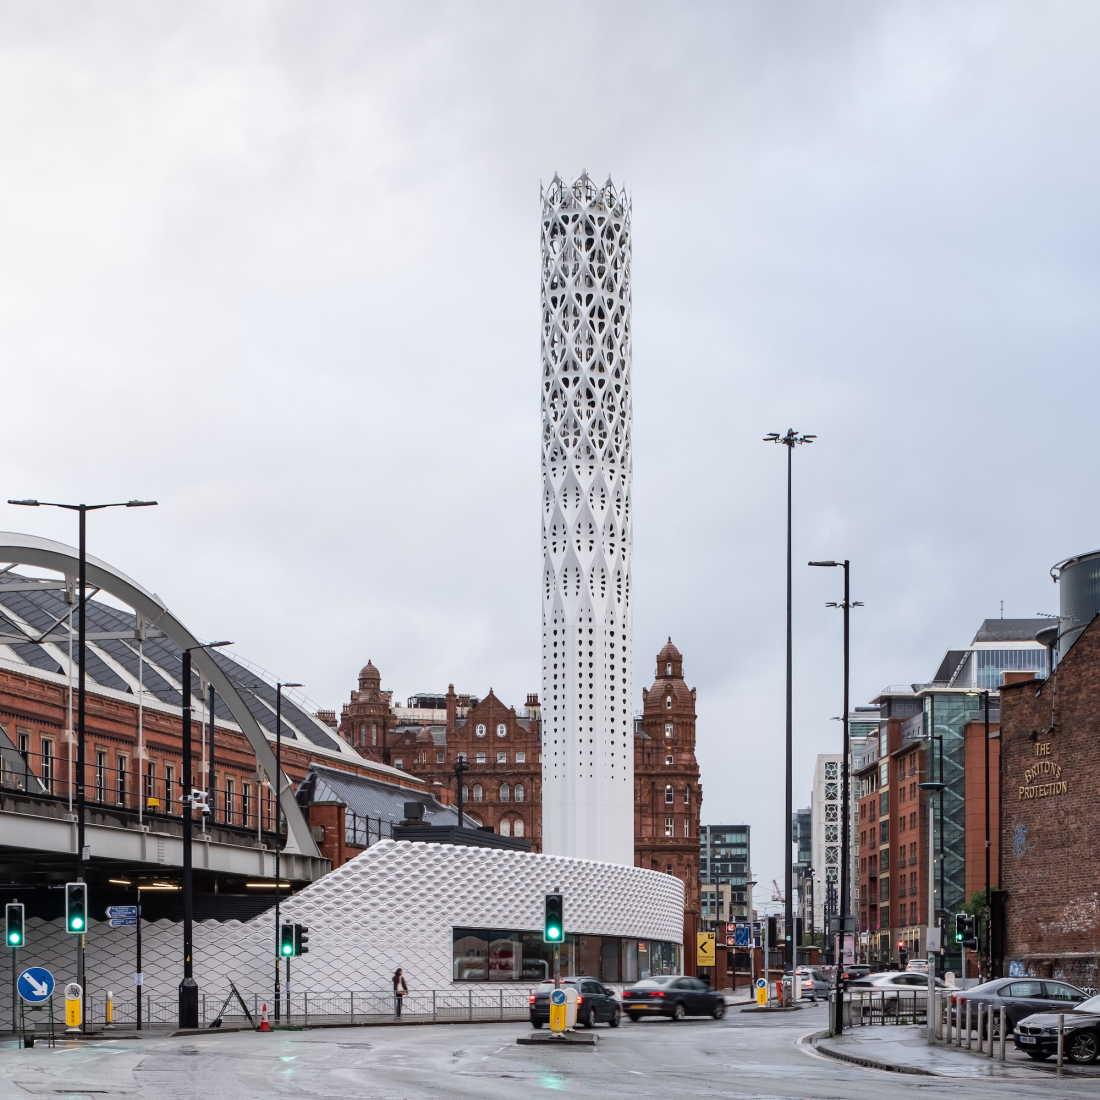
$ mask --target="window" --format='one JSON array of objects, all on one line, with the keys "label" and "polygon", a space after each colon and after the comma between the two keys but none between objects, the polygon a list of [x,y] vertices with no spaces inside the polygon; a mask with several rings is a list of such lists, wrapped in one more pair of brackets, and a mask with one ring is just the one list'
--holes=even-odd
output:
[{"label": "window", "polygon": [[674,793],[672,785],[666,785],[665,790],[665,804],[671,804],[674,802]]},{"label": "window", "polygon": [[127,758],[121,756],[117,758],[117,788],[116,792],[118,805],[125,805],[126,801],[126,780]]},{"label": "window", "polygon": [[889,842],[889,819],[884,819],[879,822],[880,839],[880,843],[885,843]]},{"label": "window", "polygon": [[672,705],[672,696],[667,696],[665,701],[666,709],[671,709]]},{"label": "window", "polygon": [[685,818],[684,823],[684,837],[690,837],[690,823],[688,818]]},{"label": "window", "polygon": [[243,783],[241,793],[241,820],[243,825],[247,826],[250,810],[250,787],[248,783]]},{"label": "window", "polygon": [[836,761],[825,762],[825,780],[836,780],[838,777],[838,765]]},{"label": "window", "polygon": [[839,848],[834,846],[826,846],[826,864],[835,865],[839,862]]},{"label": "window", "polygon": [[906,830],[907,820],[906,815],[902,814],[899,819],[899,832],[903,832]]},{"label": "window", "polygon": [[[516,837],[523,837],[525,834],[525,828],[523,820],[521,819],[515,821],[513,827],[513,835]],[[521,800],[517,798],[517,802]]]},{"label": "window", "polygon": [[156,798],[156,762],[149,762],[147,766],[147,772],[145,780],[145,790],[144,794],[147,801]]},{"label": "window", "polygon": [[105,801],[106,787],[107,753],[102,751],[96,751],[96,771],[95,775],[96,791],[96,796],[98,801]]},{"label": "window", "polygon": [[880,851],[880,868],[883,873],[889,870],[890,864],[890,854],[888,849]]},{"label": "window", "polygon": [[502,752],[498,752],[496,758],[498,764],[507,764],[507,751]]},{"label": "window", "polygon": [[503,819],[500,823],[499,832],[501,836],[511,836],[511,829],[509,819]]},{"label": "window", "polygon": [[665,756],[665,764],[669,766],[673,764],[673,757],[670,753]]},{"label": "window", "polygon": [[666,663],[666,676],[672,677],[673,673],[673,667],[671,662]]},{"label": "window", "polygon": [[467,785],[463,783],[462,788],[462,792],[463,800],[467,802],[469,801],[469,789]]},{"label": "window", "polygon": [[690,805],[690,787],[685,788],[684,798],[684,802],[685,806]]},{"label": "window", "polygon": [[828,843],[838,843],[838,825],[834,824],[825,826],[825,841]]},{"label": "window", "polygon": [[505,723],[501,723],[497,725],[496,733],[498,738],[502,738],[506,737],[507,733],[507,727]]},{"label": "window", "polygon": [[1040,981],[1022,981],[1012,983],[1008,988],[1006,992],[1000,995],[1014,998],[1038,998],[1042,996],[1042,990]]},{"label": "window", "polygon": [[41,780],[48,793],[53,791],[54,769],[53,746],[52,740],[44,738],[41,741]]},{"label": "window", "polygon": [[666,739],[672,739],[674,732],[674,728],[673,723],[665,723],[665,735]]},{"label": "window", "polygon": [[917,825],[917,816],[916,812],[912,812],[910,816],[909,826],[911,830],[916,829]]},{"label": "window", "polygon": [[515,802],[520,803],[525,800],[525,790],[523,784],[517,783],[514,787],[513,796]]},{"label": "window", "polygon": [[515,761],[517,764],[521,764],[525,763],[525,751],[518,751],[515,755]]},{"label": "window", "polygon": [[458,752],[457,757],[458,761],[467,762],[467,754],[464,752]]},{"label": "window", "polygon": [[483,789],[482,784],[478,783],[473,785],[473,802],[483,802]]},{"label": "window", "polygon": [[377,724],[372,724],[372,746],[377,746]]},{"label": "window", "polygon": [[825,784],[825,799],[834,801],[838,799],[838,784],[834,782]]},{"label": "window", "polygon": [[234,780],[228,776],[225,780],[224,803],[224,820],[228,824],[233,822],[234,812]]},{"label": "window", "polygon": [[889,901],[890,895],[890,882],[889,877],[884,875],[880,877],[879,884],[880,886],[879,901]]},{"label": "window", "polygon": [[442,752],[436,752],[436,762],[439,764],[443,764],[445,760],[445,754]]},{"label": "window", "polygon": [[393,767],[397,769],[403,769],[403,757],[395,757],[393,761]]},{"label": "window", "polygon": [[884,761],[880,764],[879,786],[886,786],[889,780],[888,769],[888,763]]},{"label": "window", "polygon": [[1045,996],[1049,999],[1076,1003],[1083,1000],[1082,995],[1072,987],[1062,983],[1050,981],[1045,981]]},{"label": "window", "polygon": [[509,784],[505,783],[502,783],[499,791],[499,800],[502,802],[508,802],[510,797],[510,791]]},{"label": "window", "polygon": [[[665,835],[669,837],[674,837],[674,818],[668,817],[665,822]],[[671,867],[669,867],[669,871],[671,872]]]},{"label": "window", "polygon": [[884,816],[888,814],[889,810],[889,791],[882,791],[879,796],[879,815]]},{"label": "window", "polygon": [[478,724],[476,728],[476,736],[481,737],[486,736],[486,726],[483,724]]},{"label": "window", "polygon": [[838,820],[838,806],[835,804],[825,804],[825,822],[834,822]]},{"label": "window", "polygon": [[165,793],[165,812],[174,812],[175,792],[174,767],[171,765],[165,765],[165,777],[164,781]]}]

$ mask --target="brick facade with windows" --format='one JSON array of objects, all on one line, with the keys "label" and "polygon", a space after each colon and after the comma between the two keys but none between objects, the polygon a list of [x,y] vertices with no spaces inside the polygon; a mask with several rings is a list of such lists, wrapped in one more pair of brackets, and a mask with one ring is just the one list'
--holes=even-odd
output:
[{"label": "brick facade with windows", "polygon": [[1026,974],[1063,979],[1079,986],[1100,987],[1100,859],[1097,855],[1097,792],[1100,787],[1100,740],[1096,736],[1100,715],[1100,623],[1094,618],[1058,663],[1054,675],[1044,681],[1006,675],[1001,694],[1003,769],[1001,776],[1003,808],[1000,814],[1000,844],[1003,860],[1002,882],[1006,895],[1004,962],[1006,973],[1013,962]]}]

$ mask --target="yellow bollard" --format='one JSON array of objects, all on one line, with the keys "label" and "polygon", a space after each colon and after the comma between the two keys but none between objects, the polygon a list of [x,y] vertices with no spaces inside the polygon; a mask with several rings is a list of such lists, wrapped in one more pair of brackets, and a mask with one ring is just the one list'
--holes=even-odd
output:
[{"label": "yellow bollard", "polygon": [[108,989],[106,997],[106,1018],[105,1027],[110,1028],[114,1028],[113,1019],[113,992]]},{"label": "yellow bollard", "polygon": [[550,1028],[552,1032],[564,1032],[566,1028],[566,1002],[565,989],[556,989],[550,993],[550,1005],[549,1009],[550,1017]]}]

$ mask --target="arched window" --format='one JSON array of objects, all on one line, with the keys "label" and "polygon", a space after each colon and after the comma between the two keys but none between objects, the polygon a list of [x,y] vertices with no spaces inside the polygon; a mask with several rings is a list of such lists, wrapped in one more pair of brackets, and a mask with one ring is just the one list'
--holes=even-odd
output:
[{"label": "arched window", "polygon": [[366,736],[366,724],[361,722],[359,734],[360,732],[359,744],[365,744]]},{"label": "arched window", "polygon": [[518,803],[524,801],[525,797],[525,792],[523,784],[516,784],[514,788],[514,801]]},{"label": "arched window", "polygon": [[473,802],[483,802],[483,787],[479,782],[473,785]]},{"label": "arched window", "polygon": [[507,783],[502,783],[500,787],[499,796],[499,800],[502,802],[508,802],[510,793],[509,784]]},{"label": "arched window", "polygon": [[372,745],[377,747],[377,725],[372,723]]},{"label": "arched window", "polygon": [[515,820],[514,826],[513,835],[517,837],[523,837],[525,834],[525,829],[523,820]]},{"label": "arched window", "polygon": [[673,675],[673,667],[671,662],[668,662],[666,666],[666,675],[670,677]]},{"label": "arched window", "polygon": [[500,823],[499,832],[501,836],[511,836],[511,831],[509,819],[503,819]]},{"label": "arched window", "polygon": [[665,724],[665,735],[666,739],[672,739],[674,732],[674,724],[670,722]]},{"label": "arched window", "polygon": [[476,735],[479,737],[486,737],[486,726],[483,724],[478,724],[476,728]]},{"label": "arched window", "polygon": [[684,798],[684,802],[685,806],[690,806],[690,788],[685,788]]},{"label": "arched window", "polygon": [[672,697],[667,695],[666,700],[666,708],[671,710],[672,704]]},{"label": "arched window", "polygon": [[499,738],[504,738],[507,734],[507,726],[503,723],[499,723],[496,729],[496,733]]},{"label": "arched window", "polygon": [[666,785],[665,790],[665,804],[671,804],[674,802],[674,794],[672,785]]},{"label": "arched window", "polygon": [[463,784],[462,788],[463,800],[467,802],[469,801],[469,789],[467,785]]}]

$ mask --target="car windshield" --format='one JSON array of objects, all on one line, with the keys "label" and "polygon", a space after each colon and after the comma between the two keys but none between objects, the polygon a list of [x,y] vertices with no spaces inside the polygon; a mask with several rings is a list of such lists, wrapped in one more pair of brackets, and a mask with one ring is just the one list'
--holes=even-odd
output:
[{"label": "car windshield", "polygon": [[1076,1005],[1073,1011],[1095,1013],[1100,1014],[1100,996],[1095,996]]}]

